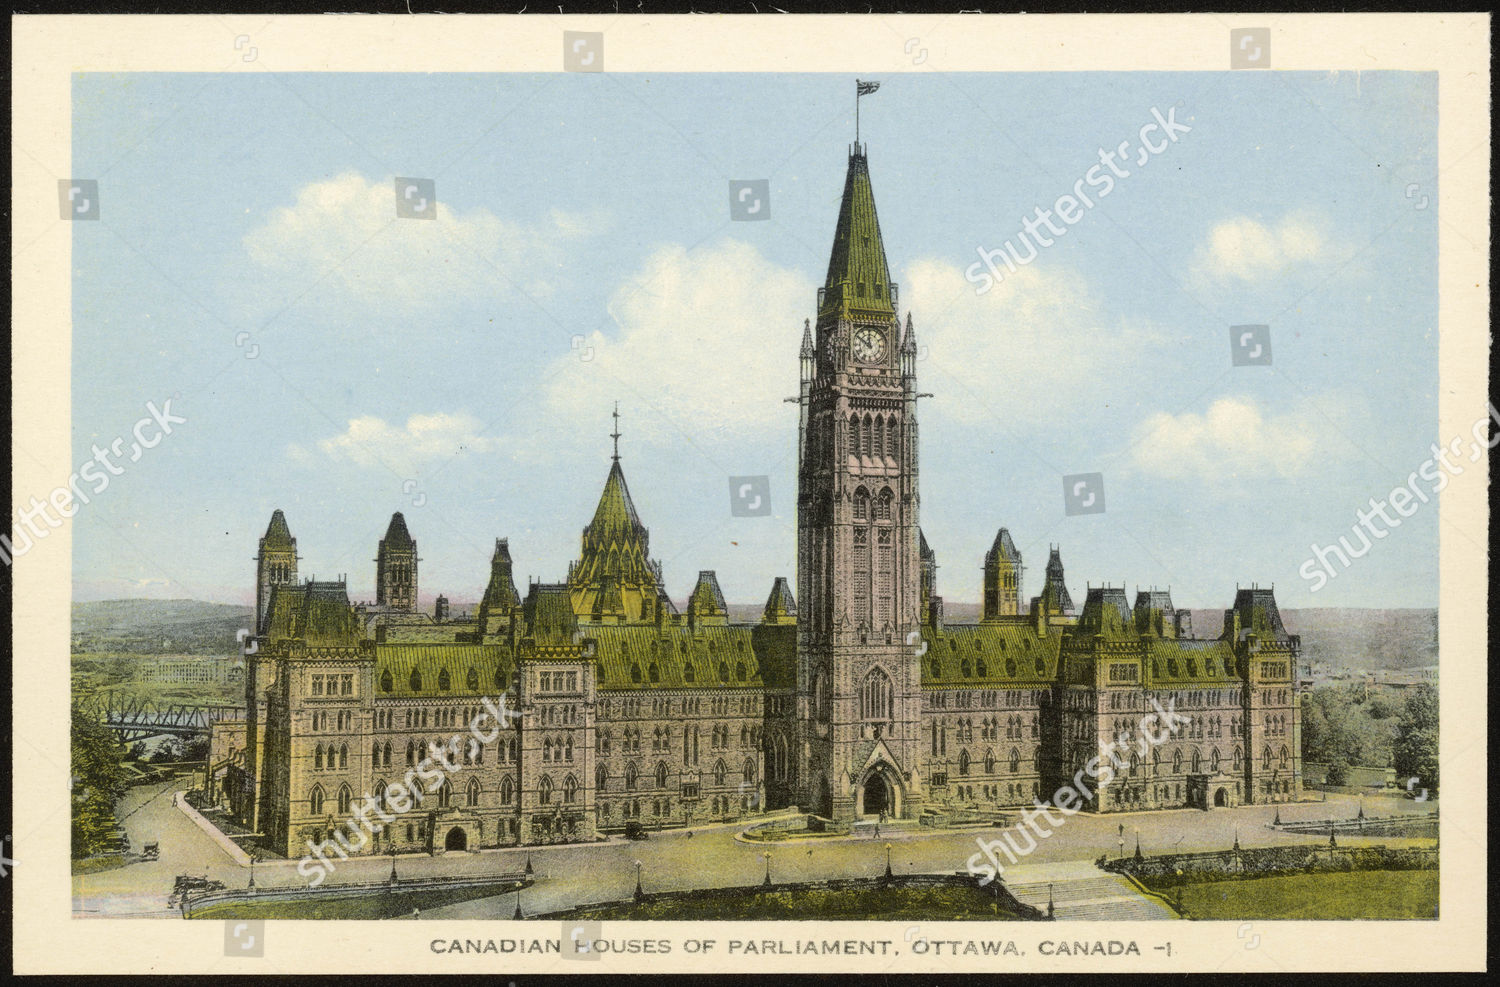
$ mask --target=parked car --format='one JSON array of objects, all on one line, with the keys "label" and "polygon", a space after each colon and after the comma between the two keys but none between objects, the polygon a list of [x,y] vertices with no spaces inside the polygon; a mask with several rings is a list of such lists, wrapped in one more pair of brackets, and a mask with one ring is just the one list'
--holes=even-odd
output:
[{"label": "parked car", "polygon": [[624,833],[627,839],[636,840],[645,840],[649,838],[649,834],[639,821],[632,820],[626,823]]},{"label": "parked car", "polygon": [[159,843],[155,841],[144,843],[141,855],[142,860],[157,860],[159,857]]}]

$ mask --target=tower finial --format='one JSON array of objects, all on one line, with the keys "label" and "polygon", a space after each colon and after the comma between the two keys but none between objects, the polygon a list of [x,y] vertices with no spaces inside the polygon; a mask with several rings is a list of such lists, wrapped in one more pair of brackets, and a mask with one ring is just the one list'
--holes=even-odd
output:
[{"label": "tower finial", "polygon": [[618,403],[616,400],[612,417],[614,420],[614,429],[611,434],[613,442],[613,448],[612,461],[617,463],[620,458],[618,450],[618,441],[621,435],[618,425],[620,417],[618,411]]}]

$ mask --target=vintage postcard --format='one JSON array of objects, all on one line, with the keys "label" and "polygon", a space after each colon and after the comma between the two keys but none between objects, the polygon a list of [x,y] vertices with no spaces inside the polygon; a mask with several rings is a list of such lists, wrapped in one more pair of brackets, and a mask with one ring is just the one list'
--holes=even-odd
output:
[{"label": "vintage postcard", "polygon": [[1429,969],[1483,969],[1488,468],[1500,420],[1488,398],[1489,21],[1486,15],[665,17],[23,17],[15,20],[13,506],[3,551],[15,585],[14,830],[4,847],[19,971],[253,974],[381,970],[417,973],[1279,971]]}]

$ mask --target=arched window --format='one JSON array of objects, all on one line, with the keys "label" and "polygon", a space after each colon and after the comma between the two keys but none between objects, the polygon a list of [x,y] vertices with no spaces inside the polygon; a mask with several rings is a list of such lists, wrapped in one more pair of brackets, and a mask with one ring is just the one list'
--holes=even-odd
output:
[{"label": "arched window", "polygon": [[755,784],[757,780],[757,768],[754,760],[750,758],[746,758],[742,767],[743,779],[746,784]]},{"label": "arched window", "polygon": [[348,756],[348,747],[347,744],[341,746],[339,752],[339,768],[347,768]]},{"label": "arched window", "polygon": [[340,787],[337,798],[338,812],[342,815],[347,815],[349,811],[352,798],[352,792],[346,783]]},{"label": "arched window", "polygon": [[1263,750],[1262,765],[1263,769],[1268,770],[1271,768],[1272,753],[1270,746],[1266,746]]},{"label": "arched window", "polygon": [[578,785],[573,775],[569,774],[565,778],[563,785],[563,800],[565,804],[571,804],[575,802],[577,793]]},{"label": "arched window", "polygon": [[718,666],[718,672],[720,680],[724,682],[730,681],[730,677],[729,668],[727,662],[721,661]]},{"label": "arched window", "polygon": [[853,498],[853,513],[855,521],[860,521],[867,520],[869,515],[869,495],[865,488],[861,487],[855,491]]},{"label": "arched window", "polygon": [[551,804],[553,787],[553,783],[548,775],[543,775],[540,780],[538,790],[538,800],[540,804],[545,805]]},{"label": "arched window", "polygon": [[987,677],[988,674],[987,665],[984,659],[981,657],[976,659],[976,673],[978,677],[983,678]]},{"label": "arched window", "polygon": [[315,747],[315,754],[314,765],[315,769],[322,769],[323,767],[324,754],[322,745],[320,744]]},{"label": "arched window", "polygon": [[650,683],[658,683],[660,680],[659,666],[653,662],[648,666],[648,678]]},{"label": "arched window", "polygon": [[1178,749],[1173,751],[1173,765],[1172,770],[1174,774],[1181,773],[1183,760],[1182,751]]},{"label": "arched window", "polygon": [[984,772],[987,774],[993,774],[995,771],[995,757],[992,750],[986,749],[984,757]]},{"label": "arched window", "polygon": [[371,762],[373,767],[378,767],[381,762],[381,750],[380,745],[377,741],[372,748],[372,757]]},{"label": "arched window", "polygon": [[1284,745],[1279,752],[1279,767],[1284,770],[1288,768],[1289,764],[1289,753],[1287,748]]},{"label": "arched window", "polygon": [[321,815],[324,810],[325,795],[320,785],[315,785],[310,793],[309,802],[310,813],[314,815]]},{"label": "arched window", "polygon": [[1236,773],[1241,769],[1242,755],[1241,749],[1237,745],[1233,751],[1232,759],[1233,769]]},{"label": "arched window", "polygon": [[967,776],[969,773],[970,763],[970,757],[966,749],[961,749],[959,754],[958,765],[958,771],[960,776]]},{"label": "arched window", "polygon": [[872,452],[872,423],[868,413],[864,418],[862,425],[861,432],[860,452],[862,456],[867,458],[871,456]]},{"label": "arched window", "polygon": [[413,669],[409,679],[409,683],[411,691],[416,692],[420,692],[422,688],[422,678],[419,670]]},{"label": "arched window", "polygon": [[638,768],[634,761],[627,764],[625,774],[625,787],[627,791],[633,791],[637,788],[638,774]]},{"label": "arched window", "polygon": [[655,771],[655,781],[657,789],[663,789],[667,787],[668,773],[667,765],[663,762],[658,762]]},{"label": "arched window", "polygon": [[888,721],[894,719],[894,693],[891,681],[881,668],[872,668],[866,675],[860,690],[860,705],[861,719]]},{"label": "arched window", "polygon": [[477,670],[471,667],[467,670],[466,681],[467,689],[471,691],[477,691],[479,687],[479,676]]},{"label": "arched window", "polygon": [[884,452],[884,420],[877,415],[874,420],[874,426],[873,449],[875,456],[881,456]]},{"label": "arched window", "polygon": [[858,455],[859,451],[859,429],[857,417],[851,415],[848,425],[848,455]]},{"label": "arched window", "polygon": [[640,683],[642,680],[642,676],[641,669],[638,663],[632,663],[631,670],[631,678],[633,683]]},{"label": "arched window", "polygon": [[968,658],[964,657],[961,661],[960,666],[961,676],[967,678],[972,677],[972,666]]},{"label": "arched window", "polygon": [[891,521],[893,496],[892,491],[888,488],[883,488],[880,494],[876,506],[876,512],[875,519],[878,521]]},{"label": "arched window", "polygon": [[715,765],[714,771],[715,785],[722,786],[726,783],[727,769],[725,764],[722,760],[718,760]]},{"label": "arched window", "polygon": [[391,765],[392,750],[390,742],[388,741],[384,744],[383,751],[383,758],[382,760],[383,766],[388,767]]},{"label": "arched window", "polygon": [[508,805],[512,804],[514,797],[514,786],[510,775],[505,775],[502,779],[500,791],[500,800],[502,805]]},{"label": "arched window", "polygon": [[1011,773],[1016,773],[1019,769],[1020,757],[1018,749],[1012,748],[1009,754],[1009,762],[1008,766]]},{"label": "arched window", "polygon": [[695,682],[696,676],[695,665],[690,661],[684,665],[683,672],[683,678],[685,682],[690,683]]},{"label": "arched window", "polygon": [[478,780],[471,778],[466,787],[466,805],[469,807],[477,807],[479,803],[480,793],[481,789]]},{"label": "arched window", "polygon": [[602,792],[605,788],[609,778],[609,774],[607,766],[601,763],[596,766],[596,790]]},{"label": "arched window", "polygon": [[1215,773],[1219,772],[1220,764],[1220,754],[1216,746],[1211,751],[1210,764],[1211,762],[1211,770]]},{"label": "arched window", "polygon": [[1200,772],[1201,768],[1201,752],[1195,747],[1192,752],[1192,772],[1196,774]]},{"label": "arched window", "polygon": [[440,669],[438,680],[438,687],[440,691],[449,691],[451,686],[451,679],[447,668]]},{"label": "arched window", "polygon": [[389,670],[385,670],[382,674],[380,682],[382,692],[389,693],[393,691],[393,679]]}]

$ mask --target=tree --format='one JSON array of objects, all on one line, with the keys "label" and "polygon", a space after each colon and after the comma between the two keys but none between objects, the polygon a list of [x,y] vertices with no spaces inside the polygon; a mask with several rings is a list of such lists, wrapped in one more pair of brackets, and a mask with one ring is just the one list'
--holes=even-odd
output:
[{"label": "tree", "polygon": [[71,771],[74,778],[72,804],[72,853],[79,858],[108,849],[109,838],[116,825],[113,809],[115,802],[125,791],[125,773],[120,762],[125,754],[124,747],[110,730],[75,707],[71,717]]},{"label": "tree", "polygon": [[1421,684],[1410,690],[1399,718],[1394,748],[1394,764],[1400,780],[1417,779],[1411,787],[1420,786],[1435,794],[1438,788],[1439,776],[1438,745],[1438,701],[1436,689],[1426,684]]}]

